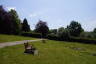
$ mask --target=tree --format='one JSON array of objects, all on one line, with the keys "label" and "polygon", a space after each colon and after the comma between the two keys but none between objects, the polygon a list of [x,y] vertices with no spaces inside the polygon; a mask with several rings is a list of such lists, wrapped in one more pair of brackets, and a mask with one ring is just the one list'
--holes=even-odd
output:
[{"label": "tree", "polygon": [[20,20],[16,11],[11,9],[10,11],[6,11],[3,7],[4,6],[0,6],[0,33],[9,34],[19,34],[21,30],[21,25]]},{"label": "tree", "polygon": [[11,16],[3,7],[1,4],[0,9],[0,33],[7,34],[11,34],[12,32],[12,27],[11,24],[12,26]]},{"label": "tree", "polygon": [[64,31],[64,27],[60,27],[58,30],[57,34],[59,35],[57,36],[61,36],[63,31]]},{"label": "tree", "polygon": [[69,26],[68,25],[66,29],[68,29],[71,36],[79,36],[82,31],[84,31],[82,27],[81,28],[81,24],[75,21],[72,21]]},{"label": "tree", "polygon": [[19,34],[21,31],[21,22],[16,11],[14,10],[10,10],[9,13],[11,16],[11,20],[12,32],[14,34]]},{"label": "tree", "polygon": [[29,27],[26,17],[23,21],[22,26],[22,31],[29,32],[30,30],[30,25]]},{"label": "tree", "polygon": [[42,37],[44,37],[48,34],[49,30],[49,27],[48,27],[46,22],[41,21],[43,20],[38,20],[40,21],[36,24],[35,28],[35,32],[41,33],[42,35]]},{"label": "tree", "polygon": [[93,32],[96,33],[96,28],[94,28]]},{"label": "tree", "polygon": [[57,34],[57,29],[52,29],[48,32],[55,35]]},{"label": "tree", "polygon": [[93,33],[95,39],[96,37],[96,28],[94,28]]},{"label": "tree", "polygon": [[58,36],[60,40],[68,40],[70,36],[69,33],[68,29],[64,29],[64,27],[60,27],[58,30]]}]

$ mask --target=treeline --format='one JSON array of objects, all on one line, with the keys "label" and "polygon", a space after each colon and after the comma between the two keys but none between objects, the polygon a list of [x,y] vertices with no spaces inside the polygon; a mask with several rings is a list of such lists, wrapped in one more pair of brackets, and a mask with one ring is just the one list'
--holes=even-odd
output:
[{"label": "treeline", "polygon": [[85,32],[81,25],[81,24],[76,21],[71,21],[70,26],[69,24],[66,28],[62,27],[61,27],[57,29],[53,29],[49,30],[49,28],[46,22],[45,22],[41,20],[36,24],[35,28],[36,29],[31,32],[26,32],[22,34],[25,36],[35,37],[42,38],[46,38],[54,40],[65,41],[80,42],[85,43],[96,44],[96,28],[91,32]]},{"label": "treeline", "polygon": [[14,10],[7,11],[2,7],[4,6],[0,6],[0,33],[3,34],[10,34],[19,35],[32,37],[45,38],[51,39],[53,40],[68,41],[80,42],[87,43],[95,43],[96,45],[96,28],[94,28],[94,30],[90,32],[85,32],[80,23],[77,23],[79,22],[74,20],[72,21],[71,22],[69,25],[68,24],[66,28],[62,27],[61,27],[57,29],[49,29],[49,28],[46,22],[45,22],[41,20],[39,20],[39,21],[36,25],[34,30],[33,31],[30,29],[30,25],[28,25],[28,22],[26,18],[22,21],[20,19],[16,11]]},{"label": "treeline", "polygon": [[[57,29],[51,29],[49,32],[51,33],[48,35],[52,35],[57,36],[62,40],[66,39],[70,37],[76,38],[77,36],[77,38],[90,39],[94,39],[95,41],[96,37],[96,28],[94,28],[94,30],[90,32],[88,32],[84,31],[84,30],[81,25],[81,24],[76,21],[71,21],[70,25],[69,26],[68,24],[66,28],[62,27],[61,27]],[[65,38],[64,39],[64,37],[65,37]]]}]

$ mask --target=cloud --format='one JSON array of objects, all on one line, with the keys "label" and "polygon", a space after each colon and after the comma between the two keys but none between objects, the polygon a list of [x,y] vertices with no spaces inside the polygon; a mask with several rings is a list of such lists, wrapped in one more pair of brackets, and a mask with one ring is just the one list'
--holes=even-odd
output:
[{"label": "cloud", "polygon": [[45,11],[41,11],[39,12],[35,12],[30,14],[29,17],[34,17],[39,16],[46,13]]},{"label": "cloud", "polygon": [[8,11],[12,10],[16,10],[16,7],[5,7],[9,10]]},{"label": "cloud", "polygon": [[30,14],[29,17],[35,17],[39,15],[35,13],[34,13],[32,14]]},{"label": "cloud", "polygon": [[40,16],[47,13],[48,11],[49,13],[49,9],[45,9],[43,10],[31,13],[29,16],[30,17],[35,17]]}]

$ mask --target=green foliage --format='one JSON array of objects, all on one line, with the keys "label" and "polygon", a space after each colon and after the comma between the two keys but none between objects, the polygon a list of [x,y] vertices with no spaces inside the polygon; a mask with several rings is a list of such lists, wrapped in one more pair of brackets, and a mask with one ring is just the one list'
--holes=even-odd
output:
[{"label": "green foliage", "polygon": [[12,10],[8,12],[4,10],[3,6],[0,6],[0,33],[9,34],[19,34],[21,30],[21,25],[20,20],[16,11],[14,10]]},{"label": "green foliage", "polygon": [[95,40],[96,34],[92,32],[82,32],[80,35],[80,37],[76,37],[70,36],[70,33],[68,29],[67,28],[65,29],[62,27],[58,29],[58,33],[57,34],[59,35],[57,35],[53,33],[49,34],[47,37],[47,38],[52,40],[56,40],[69,41],[76,42],[85,43],[92,44],[96,44],[96,38]]},{"label": "green foliage", "polygon": [[83,27],[82,29],[81,24],[75,21],[72,21],[69,26],[67,26],[68,31],[69,30],[71,36],[79,36],[82,31],[83,33]]},{"label": "green foliage", "polygon": [[49,30],[50,35],[51,33],[56,35],[57,33],[57,29],[53,29]]},{"label": "green foliage", "polygon": [[41,38],[41,33],[29,32],[22,32],[22,34],[20,35],[25,36],[32,37]]},{"label": "green foliage", "polygon": [[21,22],[16,11],[15,10],[11,10],[12,11],[9,11],[10,16],[11,14],[11,19],[12,23],[11,21],[12,25],[13,34],[20,34],[21,30]]},{"label": "green foliage", "polygon": [[55,40],[59,40],[58,36],[52,33],[50,34],[48,34],[47,37],[48,39]]},{"label": "green foliage", "polygon": [[29,27],[26,17],[23,21],[22,26],[22,31],[27,32],[31,31],[30,30],[30,25]]},{"label": "green foliage", "polygon": [[82,32],[80,35],[81,38],[88,38],[92,39],[96,38],[96,33],[92,32]]},{"label": "green foliage", "polygon": [[85,38],[75,37],[70,37],[70,40],[68,41],[77,42],[89,44],[96,44],[96,39]]},{"label": "green foliage", "polygon": [[12,25],[10,15],[7,11],[4,10],[3,6],[0,6],[0,33],[4,33],[9,34],[13,31],[10,30],[12,30],[12,26],[10,25]]},{"label": "green foliage", "polygon": [[96,33],[96,28],[94,28],[93,32]]},{"label": "green foliage", "polygon": [[65,29],[63,28],[65,27],[60,27],[58,30],[57,34],[59,35],[57,36],[61,36]]},{"label": "green foliage", "polygon": [[48,28],[47,23],[40,20],[36,25],[35,28],[35,32],[43,34],[42,35],[42,37],[46,37],[46,35],[47,35],[49,31],[49,26]]},{"label": "green foliage", "polygon": [[59,35],[59,39],[64,41],[64,40],[68,41],[70,39],[70,35],[68,30],[66,29]]},{"label": "green foliage", "polygon": [[69,33],[68,29],[64,29],[64,27],[62,27],[58,29],[58,34],[57,32],[59,39],[60,40],[68,40],[70,36]]}]

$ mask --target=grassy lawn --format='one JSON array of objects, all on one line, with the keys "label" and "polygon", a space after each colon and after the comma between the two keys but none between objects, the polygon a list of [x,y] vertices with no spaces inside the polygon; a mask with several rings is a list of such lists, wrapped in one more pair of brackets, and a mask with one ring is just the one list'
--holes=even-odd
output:
[{"label": "grassy lawn", "polygon": [[32,40],[37,38],[26,37],[13,35],[8,35],[0,34],[0,43],[5,42],[17,41],[26,40]]},{"label": "grassy lawn", "polygon": [[22,53],[24,52],[24,45],[22,44],[23,45],[19,45],[8,47],[7,47],[0,49],[0,64],[96,64],[96,56],[93,56],[94,53],[96,53],[96,45],[84,44],[77,43],[63,42],[58,41],[48,40],[45,44],[40,41],[31,43],[29,44],[32,44],[38,49],[39,53],[39,55],[36,55],[34,56],[30,54],[26,54]]}]

